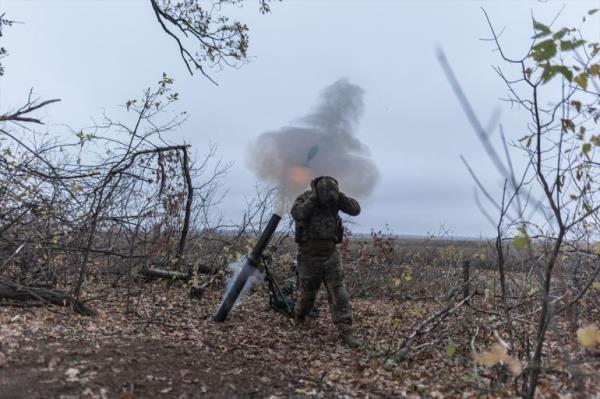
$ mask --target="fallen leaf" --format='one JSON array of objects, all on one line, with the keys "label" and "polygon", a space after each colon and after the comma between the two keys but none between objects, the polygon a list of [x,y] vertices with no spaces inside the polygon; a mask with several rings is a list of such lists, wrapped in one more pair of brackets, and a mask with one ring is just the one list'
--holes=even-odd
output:
[{"label": "fallen leaf", "polygon": [[74,378],[78,375],[80,371],[78,369],[74,368],[70,368],[66,370],[65,375],[69,378]]},{"label": "fallen leaf", "polygon": [[49,359],[47,367],[49,371],[54,371],[60,362],[61,359],[60,358],[56,356],[53,356]]},{"label": "fallen leaf", "polygon": [[597,345],[600,341],[600,331],[596,325],[590,325],[585,327],[578,329],[577,333],[577,337],[579,342],[582,347],[587,348],[592,348]]}]

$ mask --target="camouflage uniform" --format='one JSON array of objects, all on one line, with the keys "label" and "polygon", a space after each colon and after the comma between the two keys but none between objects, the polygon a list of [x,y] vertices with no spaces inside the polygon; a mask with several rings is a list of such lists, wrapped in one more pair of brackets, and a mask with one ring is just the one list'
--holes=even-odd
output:
[{"label": "camouflage uniform", "polygon": [[339,192],[335,179],[328,177],[320,177],[311,182],[312,190],[304,193],[297,198],[292,208],[291,213],[296,223],[296,241],[298,245],[298,258],[299,296],[295,309],[296,320],[300,323],[313,307],[318,290],[323,281],[327,290],[330,309],[333,321],[340,333],[350,335],[352,327],[352,308],[343,281],[343,270],[339,253],[336,246],[343,238],[342,222],[338,214],[339,210],[355,217],[360,213],[360,207],[357,201]]}]

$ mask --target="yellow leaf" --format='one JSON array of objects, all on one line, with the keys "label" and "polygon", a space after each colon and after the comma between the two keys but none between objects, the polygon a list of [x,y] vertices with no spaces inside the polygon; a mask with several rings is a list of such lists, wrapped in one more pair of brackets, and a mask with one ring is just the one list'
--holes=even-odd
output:
[{"label": "yellow leaf", "polygon": [[518,375],[522,372],[522,367],[521,362],[517,359],[513,357],[508,355],[507,350],[505,347],[499,344],[495,344],[492,348],[492,350],[474,354],[474,358],[475,362],[479,364],[487,367],[491,367],[497,364],[502,363],[506,364],[510,372],[514,375]]},{"label": "yellow leaf", "polygon": [[486,288],[485,287],[484,292],[485,301],[488,301],[492,299],[493,295],[492,290],[488,288]]},{"label": "yellow leaf", "polygon": [[502,361],[506,358],[507,354],[507,350],[502,346],[498,344],[494,344],[491,351],[489,351],[474,354],[474,359],[476,363],[489,367],[493,366],[498,363]]},{"label": "yellow leaf", "polygon": [[577,337],[580,344],[582,346],[585,348],[592,348],[600,343],[600,331],[596,325],[590,325],[585,327],[578,329],[577,333]]},{"label": "yellow leaf", "polygon": [[525,235],[519,235],[513,238],[513,246],[517,249],[523,249],[528,247],[529,245],[529,239],[530,238]]},{"label": "yellow leaf", "polygon": [[520,361],[510,356],[506,356],[505,362],[509,370],[512,374],[516,376],[522,373],[522,366]]},{"label": "yellow leaf", "polygon": [[326,378],[330,381],[334,382],[339,381],[341,376],[340,375],[339,373],[334,372],[330,374],[328,374],[330,375]]},{"label": "yellow leaf", "polygon": [[448,343],[446,346],[446,353],[448,358],[451,359],[452,359],[456,351],[456,346],[452,343]]},{"label": "yellow leaf", "polygon": [[588,81],[588,74],[585,72],[582,73],[573,79],[579,86],[585,90],[587,89]]}]

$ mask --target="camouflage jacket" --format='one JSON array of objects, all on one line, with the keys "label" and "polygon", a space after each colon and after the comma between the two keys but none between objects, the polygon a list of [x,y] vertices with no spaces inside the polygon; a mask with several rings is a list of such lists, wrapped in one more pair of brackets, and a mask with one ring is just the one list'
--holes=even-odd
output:
[{"label": "camouflage jacket", "polygon": [[326,208],[319,205],[317,198],[313,191],[306,191],[296,199],[292,208],[291,214],[295,221],[296,227],[296,242],[301,243],[314,240],[324,240],[333,241],[337,243],[341,242],[343,237],[343,231],[341,219],[338,214],[339,210],[354,217],[360,213],[360,206],[357,201],[339,192],[339,199],[336,207],[332,208]]}]

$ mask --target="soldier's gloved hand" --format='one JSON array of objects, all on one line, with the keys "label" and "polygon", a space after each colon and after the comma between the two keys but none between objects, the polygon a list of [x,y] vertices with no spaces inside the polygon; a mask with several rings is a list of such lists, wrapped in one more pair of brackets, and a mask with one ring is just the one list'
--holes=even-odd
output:
[{"label": "soldier's gloved hand", "polygon": [[334,208],[337,207],[339,199],[339,191],[337,183],[334,178],[324,177],[318,179],[314,186],[313,185],[314,190],[317,194],[319,205],[323,207],[330,207]]},{"label": "soldier's gloved hand", "polygon": [[360,206],[358,202],[354,199],[349,197],[340,191],[339,196],[338,205],[338,209],[348,214],[353,216],[357,216],[360,212]]},{"label": "soldier's gloved hand", "polygon": [[319,194],[319,200],[322,206],[327,207],[336,208],[338,204],[339,198],[339,193],[334,191],[329,191],[331,192],[323,193],[323,195]]}]

